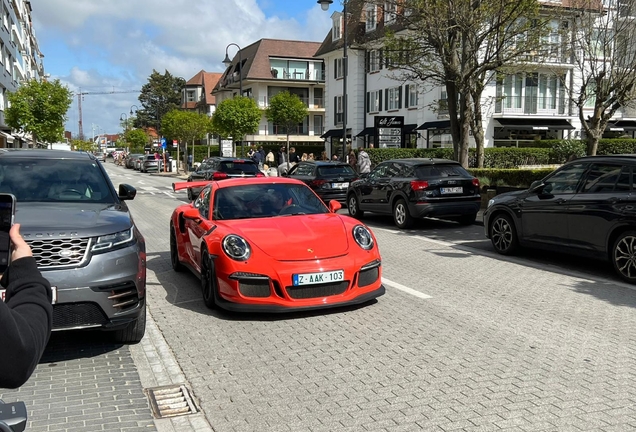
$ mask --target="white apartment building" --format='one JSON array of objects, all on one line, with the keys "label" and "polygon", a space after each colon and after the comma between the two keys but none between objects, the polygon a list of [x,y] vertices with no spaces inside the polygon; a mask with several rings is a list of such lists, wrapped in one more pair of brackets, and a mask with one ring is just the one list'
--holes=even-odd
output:
[{"label": "white apartment building", "polygon": [[[348,0],[347,43],[348,68],[343,67],[343,17],[341,12],[332,13],[332,28],[316,53],[317,58],[324,59],[326,67],[326,132],[323,136],[327,143],[340,143],[342,138],[343,96],[343,76],[347,68],[347,141],[352,140],[354,147],[368,146],[372,142],[377,147],[417,147],[421,148],[452,147],[445,88],[400,79],[400,70],[391,67],[383,57],[381,35],[385,26],[396,26],[396,13],[389,10],[389,4],[378,6],[376,1]],[[582,138],[582,128],[577,112],[561,83],[565,82],[576,88],[577,74],[572,59],[558,50],[548,58],[538,59],[527,58],[527,72],[520,72],[498,81],[493,79],[483,93],[482,104],[486,147],[513,146],[531,146],[538,139]],[[625,135],[633,137],[636,126],[636,111],[624,108],[618,113],[606,132],[608,136]],[[386,139],[375,125],[382,118],[395,118],[401,120],[403,137],[401,141]],[[564,28],[568,26],[568,19],[559,19],[551,24],[553,30],[548,43],[558,45]]]},{"label": "white apartment building", "polygon": [[[213,92],[217,105],[226,99],[236,96],[242,87],[243,96],[253,98],[261,109],[268,108],[270,98],[283,91],[287,91],[298,96],[308,107],[308,117],[290,133],[290,142],[294,145],[306,143],[323,143],[321,136],[323,132],[325,107],[324,96],[324,61],[313,56],[321,44],[313,42],[267,39],[262,39],[242,49],[234,57],[231,64],[221,77]],[[245,142],[256,145],[276,142],[282,144],[286,142],[286,134],[283,128],[270,122],[263,114],[258,130],[255,134],[245,136]]]},{"label": "white apartment building", "polygon": [[0,15],[2,22],[0,26],[0,147],[27,146],[32,146],[29,137],[14,137],[11,133],[11,128],[5,124],[4,111],[7,104],[7,93],[16,91],[20,83],[24,80],[45,78],[42,58],[44,57],[40,51],[34,29],[31,14],[31,2],[23,0],[0,0]]}]

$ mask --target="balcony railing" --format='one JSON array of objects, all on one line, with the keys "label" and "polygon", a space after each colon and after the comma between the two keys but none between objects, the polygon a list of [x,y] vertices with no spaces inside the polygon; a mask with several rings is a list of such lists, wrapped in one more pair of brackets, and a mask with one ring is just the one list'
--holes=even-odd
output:
[{"label": "balcony railing", "polygon": [[315,70],[311,71],[307,69],[305,70],[297,70],[299,69],[292,70],[277,68],[271,68],[271,74],[272,78],[282,80],[295,80],[318,81],[325,81],[325,70]]},{"label": "balcony railing", "polygon": [[[308,108],[310,100],[314,103],[312,108],[324,108],[324,98],[308,98],[299,96],[299,98]],[[261,108],[267,108],[269,105],[269,98],[265,96],[258,97],[252,97],[252,99],[256,101],[257,105]]]},{"label": "balcony railing", "polygon": [[[268,135],[287,135],[287,129],[283,126],[269,124],[268,129]],[[307,125],[292,127],[289,131],[290,135],[309,135]]]},{"label": "balcony railing", "polygon": [[323,108],[325,107],[324,102],[324,98],[316,97],[315,98],[314,96],[313,101],[314,108]]},{"label": "balcony railing", "polygon": [[497,99],[495,103],[495,113],[533,114],[562,115],[566,114],[566,104],[564,98],[556,97],[526,96],[502,96]]}]

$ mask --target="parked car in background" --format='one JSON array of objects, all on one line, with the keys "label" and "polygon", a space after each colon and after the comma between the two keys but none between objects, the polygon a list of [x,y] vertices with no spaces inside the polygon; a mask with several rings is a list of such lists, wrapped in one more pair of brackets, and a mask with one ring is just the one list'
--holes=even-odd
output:
[{"label": "parked car in background", "polygon": [[469,174],[458,162],[442,159],[411,158],[390,160],[382,162],[367,175],[351,184],[347,194],[348,211],[351,216],[361,218],[365,211],[392,215],[396,226],[402,229],[411,227],[415,219],[430,217],[452,220],[468,225],[474,222],[481,205],[481,199],[478,179]]},{"label": "parked car in background", "polygon": [[141,154],[136,154],[130,153],[126,156],[125,161],[125,167],[130,169],[134,169],[134,163],[136,158],[142,156]]},{"label": "parked car in background", "polygon": [[106,162],[106,155],[104,152],[98,151],[94,151],[93,154],[97,160],[98,160],[102,162]]},{"label": "parked car in background", "polygon": [[143,160],[145,156],[144,154],[138,154],[133,160],[133,167],[134,169],[139,171],[141,168],[141,163]]},{"label": "parked car in background", "polygon": [[[171,218],[169,235],[171,264],[175,271],[191,270],[201,281],[203,301],[207,307],[247,312],[290,312],[362,304],[383,295],[381,256],[374,236],[369,228],[352,218],[336,213],[341,204],[332,200],[327,207],[303,182],[284,178],[246,178],[227,181],[213,181],[202,185],[204,189],[193,203],[181,205],[174,210]],[[186,189],[189,183],[174,183],[174,190]]]},{"label": "parked car in background", "polygon": [[152,154],[144,155],[140,163],[140,172],[146,173],[149,172],[157,172],[161,169],[163,169],[163,164],[161,159],[156,159],[153,153]]},{"label": "parked car in background", "polygon": [[[221,180],[233,178],[258,177],[262,177],[266,176],[259,170],[257,163],[249,159],[234,158],[228,157],[217,157],[205,162],[210,165],[205,170],[204,180]],[[193,187],[188,189],[188,196],[190,200],[196,199],[203,187]]]},{"label": "parked car in background", "polygon": [[636,191],[633,179],[636,174],[636,155],[612,155],[584,157],[566,164],[540,181],[534,182],[528,190],[505,193],[491,199],[484,214],[484,231],[497,252],[507,255],[515,252],[520,246],[547,249],[606,260],[610,260],[619,276],[630,283],[636,283]]},{"label": "parked car in background", "polygon": [[[189,182],[205,180],[208,178],[208,174],[215,168],[213,163],[216,158],[208,158],[203,161],[195,170],[190,172],[187,181]],[[195,195],[192,188],[188,188],[187,191],[188,200],[193,201],[198,193]],[[200,188],[196,190],[200,191]]]},{"label": "parked car in background", "polygon": [[282,176],[301,180],[314,190],[319,197],[326,203],[332,200],[336,200],[342,204],[346,204],[347,193],[349,185],[358,178],[358,174],[351,166],[344,162],[333,161],[303,161],[291,167],[289,173]]},{"label": "parked car in background", "polygon": [[135,199],[136,189],[124,183],[115,190],[104,167],[92,154],[56,150],[0,149],[0,190],[16,195],[17,203],[15,221],[21,224],[21,234],[30,246],[39,268],[46,279],[50,281],[53,291],[53,330],[99,329],[111,331],[118,343],[137,343],[144,336],[146,321],[146,255],[144,238],[135,225],[125,201]]}]

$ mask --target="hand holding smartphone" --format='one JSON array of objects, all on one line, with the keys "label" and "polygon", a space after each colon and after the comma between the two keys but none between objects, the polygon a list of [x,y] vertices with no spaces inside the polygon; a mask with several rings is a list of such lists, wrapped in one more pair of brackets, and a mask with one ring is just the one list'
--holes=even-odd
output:
[{"label": "hand holding smartphone", "polygon": [[14,223],[16,199],[14,195],[10,194],[0,194],[0,274],[5,272],[10,263],[11,257],[11,243],[10,231]]}]

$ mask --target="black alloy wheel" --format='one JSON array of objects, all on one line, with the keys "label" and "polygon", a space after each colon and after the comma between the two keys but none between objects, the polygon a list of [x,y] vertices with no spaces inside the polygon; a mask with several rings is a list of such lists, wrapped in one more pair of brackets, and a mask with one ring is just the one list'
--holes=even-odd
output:
[{"label": "black alloy wheel", "polygon": [[636,231],[628,231],[621,234],[615,242],[612,251],[612,262],[616,271],[622,279],[632,284],[636,284]]},{"label": "black alloy wheel", "polygon": [[201,270],[201,280],[203,300],[206,306],[210,309],[216,309],[216,293],[217,289],[216,284],[216,277],[214,268],[214,264],[206,251],[204,250],[202,255]]},{"label": "black alloy wheel", "polygon": [[492,245],[498,253],[505,255],[510,255],[514,253],[518,247],[518,239],[514,224],[508,215],[500,213],[494,216],[490,223],[490,233]]},{"label": "black alloy wheel", "polygon": [[176,238],[175,227],[171,224],[170,229],[170,255],[171,263],[172,267],[175,272],[183,272],[184,268],[179,259],[178,252],[178,248]]},{"label": "black alloy wheel", "polygon": [[394,205],[393,210],[393,214],[394,222],[397,227],[401,229],[406,229],[410,228],[413,224],[413,217],[410,215],[408,207],[404,199],[398,199]]},{"label": "black alloy wheel", "polygon": [[347,201],[347,206],[349,215],[357,219],[361,219],[364,215],[364,211],[361,210],[355,192],[349,194]]}]

